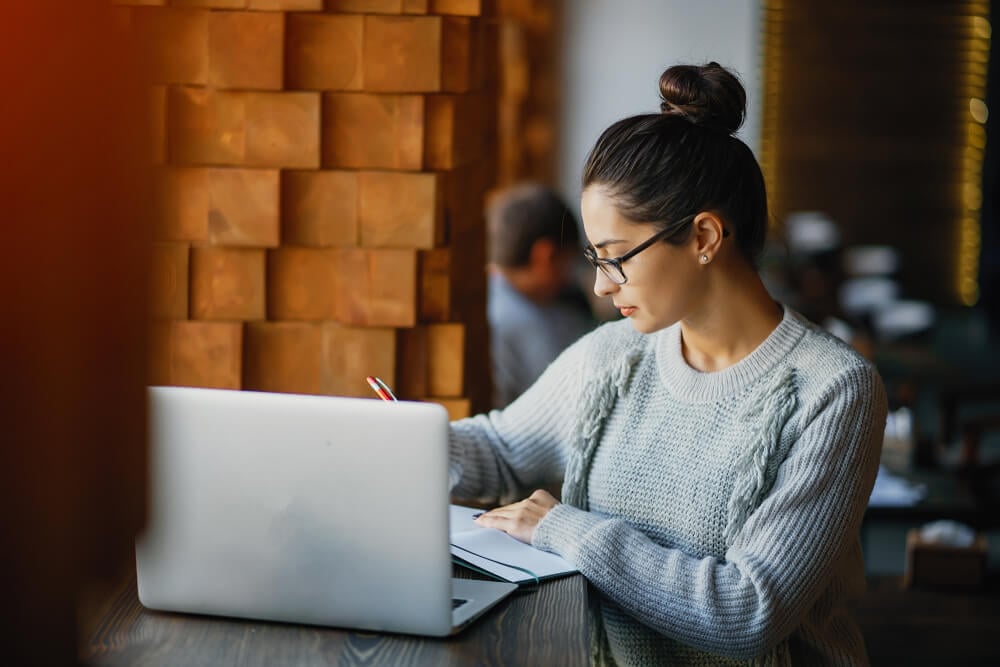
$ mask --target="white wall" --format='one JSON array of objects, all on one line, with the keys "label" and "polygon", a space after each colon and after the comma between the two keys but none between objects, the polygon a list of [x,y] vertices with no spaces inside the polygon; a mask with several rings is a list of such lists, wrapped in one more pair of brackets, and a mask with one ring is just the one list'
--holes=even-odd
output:
[{"label": "white wall", "polygon": [[757,153],[762,105],[760,0],[565,0],[563,5],[564,35],[562,106],[558,186],[574,210],[579,211],[580,179],[585,158],[602,131],[614,121],[635,114],[659,111],[658,79],[665,68],[676,63],[699,64],[713,60],[738,72],[746,87],[749,99],[747,119],[739,135]]}]

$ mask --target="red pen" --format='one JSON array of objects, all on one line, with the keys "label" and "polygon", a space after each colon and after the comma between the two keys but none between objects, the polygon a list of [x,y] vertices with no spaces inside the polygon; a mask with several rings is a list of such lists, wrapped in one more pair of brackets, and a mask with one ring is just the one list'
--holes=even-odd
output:
[{"label": "red pen", "polygon": [[375,393],[384,401],[396,401],[397,399],[386,384],[381,380],[374,376],[367,376],[366,380]]}]

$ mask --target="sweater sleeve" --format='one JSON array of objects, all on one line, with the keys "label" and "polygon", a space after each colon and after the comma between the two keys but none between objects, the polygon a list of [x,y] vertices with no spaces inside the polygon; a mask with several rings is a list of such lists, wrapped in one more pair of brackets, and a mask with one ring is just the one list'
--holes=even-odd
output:
[{"label": "sweater sleeve", "polygon": [[858,366],[839,375],[805,415],[806,424],[780,467],[770,493],[746,520],[723,559],[690,557],[679,550],[659,546],[621,519],[600,516],[562,503],[552,510],[537,527],[533,545],[562,555],[575,565],[604,594],[649,627],[689,646],[739,659],[749,659],[771,649],[791,633],[830,582],[844,547],[854,543],[877,470],[886,412],[886,398],[878,374],[869,366]]},{"label": "sweater sleeve", "polygon": [[453,495],[467,497],[509,498],[515,494],[560,481],[565,467],[566,456],[574,436],[575,416],[579,408],[582,383],[582,368],[592,336],[585,336],[564,351],[528,390],[506,408],[453,422],[450,431],[450,456],[449,479]]}]

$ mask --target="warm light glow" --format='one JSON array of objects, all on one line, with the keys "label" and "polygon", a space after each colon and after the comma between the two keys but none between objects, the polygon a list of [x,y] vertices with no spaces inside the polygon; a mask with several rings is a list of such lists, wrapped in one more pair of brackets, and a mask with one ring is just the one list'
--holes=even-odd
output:
[{"label": "warm light glow", "polygon": [[981,207],[981,202],[982,198],[981,193],[981,189],[978,184],[970,182],[966,182],[963,188],[963,198],[965,209],[973,211],[978,211]]},{"label": "warm light glow", "polygon": [[991,36],[991,25],[987,19],[981,16],[973,16],[973,27],[976,37],[986,40],[989,40]]},{"label": "warm light glow", "polygon": [[958,89],[969,96],[969,115],[965,128],[966,143],[962,151],[959,200],[962,212],[959,224],[956,253],[957,265],[954,285],[959,299],[965,305],[974,305],[979,297],[978,275],[981,240],[980,210],[982,205],[982,162],[987,139],[984,125],[988,119],[989,111],[985,102],[987,67],[991,42],[991,26],[987,18],[989,11],[989,2],[970,2],[972,33],[963,52],[966,60],[961,66],[963,76]]},{"label": "warm light glow", "polygon": [[977,123],[969,123],[966,127],[966,137],[967,145],[979,149],[985,148],[986,142],[986,137],[985,128]]},{"label": "warm light glow", "polygon": [[969,104],[971,114],[976,121],[982,124],[986,124],[988,117],[988,108],[986,104],[982,99],[976,98],[971,98]]}]

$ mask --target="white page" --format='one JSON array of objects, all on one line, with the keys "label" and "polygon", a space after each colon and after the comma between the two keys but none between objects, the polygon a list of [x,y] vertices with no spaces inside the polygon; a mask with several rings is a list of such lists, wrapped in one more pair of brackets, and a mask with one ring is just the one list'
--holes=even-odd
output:
[{"label": "white page", "polygon": [[501,531],[476,525],[473,518],[484,510],[450,505],[450,516],[451,552],[455,556],[508,581],[519,583],[531,582],[535,579],[524,571],[502,565],[505,563],[529,570],[540,578],[552,577],[577,572],[574,566],[559,556],[540,550],[521,542]]}]

